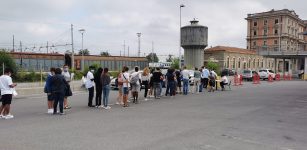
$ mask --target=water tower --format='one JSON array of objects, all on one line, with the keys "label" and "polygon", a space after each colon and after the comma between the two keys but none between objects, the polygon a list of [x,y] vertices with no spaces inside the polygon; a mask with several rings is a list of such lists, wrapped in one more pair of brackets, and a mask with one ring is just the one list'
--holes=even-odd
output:
[{"label": "water tower", "polygon": [[204,62],[204,50],[207,46],[208,36],[208,27],[204,26],[198,24],[199,21],[195,20],[190,21],[191,25],[185,26],[181,28],[181,45],[184,49],[184,64],[187,66],[195,67],[199,67],[203,66]]}]

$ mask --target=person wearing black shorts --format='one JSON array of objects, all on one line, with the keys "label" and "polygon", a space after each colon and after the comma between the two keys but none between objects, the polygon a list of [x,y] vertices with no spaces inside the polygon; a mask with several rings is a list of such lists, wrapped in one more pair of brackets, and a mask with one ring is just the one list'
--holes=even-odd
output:
[{"label": "person wearing black shorts", "polygon": [[12,76],[12,70],[8,68],[6,68],[3,75],[0,78],[0,82],[1,98],[2,104],[0,108],[0,118],[9,119],[15,118],[14,117],[14,116],[10,114],[10,106],[12,101],[13,89],[17,84],[14,84],[12,81],[11,74]]}]

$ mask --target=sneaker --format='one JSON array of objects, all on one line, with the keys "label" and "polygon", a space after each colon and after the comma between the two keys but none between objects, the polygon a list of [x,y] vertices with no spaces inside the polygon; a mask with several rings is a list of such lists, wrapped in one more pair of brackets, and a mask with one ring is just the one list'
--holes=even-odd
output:
[{"label": "sneaker", "polygon": [[99,106],[97,107],[99,108],[106,108],[102,105],[101,105]]},{"label": "sneaker", "polygon": [[9,114],[3,117],[5,119],[13,119],[15,117],[13,115]]},{"label": "sneaker", "polygon": [[66,106],[66,107],[63,108],[65,109],[71,109],[71,107],[70,106]]},{"label": "sneaker", "polygon": [[111,108],[112,107],[109,106],[105,107],[106,110],[111,109]]},{"label": "sneaker", "polygon": [[53,114],[53,109],[48,109],[47,114]]},{"label": "sneaker", "polygon": [[116,105],[120,105],[120,103],[118,102],[116,102]]},{"label": "sneaker", "polygon": [[129,103],[132,101],[128,100],[126,101]]},{"label": "sneaker", "polygon": [[145,98],[144,101],[147,101],[149,99]]}]

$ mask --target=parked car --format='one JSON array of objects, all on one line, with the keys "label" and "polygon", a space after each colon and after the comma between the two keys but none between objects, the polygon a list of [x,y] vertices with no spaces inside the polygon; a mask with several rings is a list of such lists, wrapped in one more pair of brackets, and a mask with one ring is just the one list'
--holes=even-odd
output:
[{"label": "parked car", "polygon": [[243,80],[252,81],[253,80],[253,76],[254,74],[258,74],[256,71],[252,70],[243,70],[242,75]]},{"label": "parked car", "polygon": [[277,74],[273,73],[275,72],[270,69],[262,69],[258,71],[260,72],[258,73],[260,77],[260,79],[265,80],[266,78],[267,80],[270,74],[275,81],[275,75]]},{"label": "parked car", "polygon": [[221,73],[223,75],[230,76],[234,76],[235,72],[234,70],[228,69],[223,69]]}]

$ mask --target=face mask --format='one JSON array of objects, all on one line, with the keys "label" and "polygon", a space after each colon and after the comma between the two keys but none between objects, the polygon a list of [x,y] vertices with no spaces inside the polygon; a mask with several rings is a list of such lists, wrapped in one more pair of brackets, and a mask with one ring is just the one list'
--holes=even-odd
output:
[{"label": "face mask", "polygon": [[67,72],[68,70],[68,68],[64,68],[64,72]]},{"label": "face mask", "polygon": [[94,70],[89,70],[93,73],[94,73]]}]

